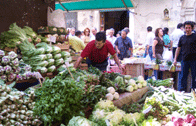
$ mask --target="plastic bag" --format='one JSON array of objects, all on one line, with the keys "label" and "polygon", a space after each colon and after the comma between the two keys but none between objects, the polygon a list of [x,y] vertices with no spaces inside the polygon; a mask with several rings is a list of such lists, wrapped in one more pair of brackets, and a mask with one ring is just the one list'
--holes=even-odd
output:
[{"label": "plastic bag", "polygon": [[173,60],[173,56],[172,51],[169,51],[168,48],[165,48],[164,52],[163,53],[163,60],[169,61],[167,60],[172,61]]},{"label": "plastic bag", "polygon": [[146,57],[146,63],[152,62],[151,61],[151,57],[150,59],[149,53]]},{"label": "plastic bag", "polygon": [[66,26],[65,15],[63,11],[59,9],[54,11],[51,7],[48,7],[48,18],[47,16],[48,20],[47,18],[48,24],[48,26],[61,27],[66,28]]}]

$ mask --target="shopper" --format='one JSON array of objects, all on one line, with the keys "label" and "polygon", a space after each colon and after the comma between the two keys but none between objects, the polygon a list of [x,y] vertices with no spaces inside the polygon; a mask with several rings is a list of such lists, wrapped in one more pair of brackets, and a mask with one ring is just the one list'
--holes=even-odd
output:
[{"label": "shopper", "polygon": [[164,48],[165,52],[167,49],[168,51],[171,46],[171,42],[170,38],[168,34],[169,32],[169,30],[166,26],[163,30],[163,38],[164,44]]},{"label": "shopper", "polygon": [[95,37],[97,32],[97,28],[93,27],[91,31],[92,31],[92,35],[90,37],[90,41],[95,40]]},{"label": "shopper", "polygon": [[116,37],[115,38],[114,33],[115,31],[112,27],[109,32],[109,35],[107,36],[107,40],[111,42],[113,46],[115,45]]},{"label": "shopper", "polygon": [[90,29],[89,28],[85,28],[84,31],[84,35],[82,39],[86,45],[90,42]]},{"label": "shopper", "polygon": [[72,49],[76,52],[81,52],[85,47],[85,46],[84,42],[80,39],[82,34],[80,31],[77,31],[75,34],[75,36],[69,36],[69,43]]},{"label": "shopper", "polygon": [[69,36],[75,36],[75,28],[71,28],[70,31]]},{"label": "shopper", "polygon": [[121,32],[121,36],[117,38],[115,42],[115,46],[118,56],[120,60],[123,60],[123,58],[128,58],[132,56],[133,50],[132,43],[131,39],[127,37],[127,34],[125,30],[122,30]]},{"label": "shopper", "polygon": [[148,53],[152,61],[153,57],[152,54],[153,56],[152,47],[155,36],[153,32],[152,33],[152,28],[153,27],[149,26],[147,28],[148,35],[147,33],[146,43],[145,47],[146,45],[145,54],[145,58],[147,54],[148,56]]},{"label": "shopper", "polygon": [[106,71],[106,68],[108,64],[108,53],[110,53],[113,57],[120,70],[124,71],[125,70],[123,66],[121,65],[119,60],[114,49],[114,48],[110,42],[106,40],[106,34],[103,32],[98,32],[96,35],[96,40],[94,40],[88,43],[84,50],[82,52],[80,57],[79,57],[74,65],[75,68],[77,68],[82,60],[83,58],[87,57],[87,59],[86,61],[88,65],[89,68],[92,64],[92,66],[97,68],[101,70],[102,71]]},{"label": "shopper", "polygon": [[[181,24],[180,22],[177,26],[177,29],[176,29],[172,32],[171,37],[172,45],[171,43],[172,46],[173,58],[175,57],[175,53],[177,48],[180,37],[184,35],[183,26],[182,22]],[[181,60],[181,53],[180,53],[177,60],[179,63]]]},{"label": "shopper", "polygon": [[116,35],[116,39],[117,38],[121,36],[121,31],[118,31]]},{"label": "shopper", "polygon": [[[164,43],[163,38],[163,32],[162,28],[157,28],[155,32],[155,38],[153,42],[152,48],[153,52],[153,58],[160,59],[158,60],[163,60],[162,56],[163,52]],[[162,79],[162,73],[163,75],[162,71],[156,70],[155,69],[154,74],[157,80],[158,79]]]},{"label": "shopper", "polygon": [[176,50],[174,61],[174,65],[178,64],[177,63],[177,59],[181,49],[182,53],[182,55],[181,68],[182,76],[180,85],[178,85],[178,90],[181,91],[186,91],[187,85],[187,79],[189,71],[189,69],[191,69],[192,81],[192,87],[190,88],[196,89],[196,79],[195,81],[196,75],[196,34],[194,33],[192,33],[192,31],[194,27],[193,23],[190,21],[186,21],[184,24],[184,26],[186,34],[180,37],[180,38],[177,49]]}]

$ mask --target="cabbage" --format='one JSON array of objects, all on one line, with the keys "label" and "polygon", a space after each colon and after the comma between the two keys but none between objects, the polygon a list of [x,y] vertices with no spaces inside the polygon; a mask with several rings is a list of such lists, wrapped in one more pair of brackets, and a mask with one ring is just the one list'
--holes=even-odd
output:
[{"label": "cabbage", "polygon": [[73,58],[69,57],[65,59],[65,62],[71,62],[73,60],[71,59]]},{"label": "cabbage", "polygon": [[2,81],[7,81],[7,76],[6,75],[2,75],[0,79],[4,80]]},{"label": "cabbage", "polygon": [[2,66],[0,66],[0,75],[3,75],[4,73],[4,67]]},{"label": "cabbage", "polygon": [[34,62],[38,61],[42,61],[46,59],[46,55],[45,54],[41,54],[41,55],[34,56],[29,59]]},{"label": "cabbage", "polygon": [[15,59],[11,61],[11,65],[14,67],[18,67],[19,66],[19,62],[17,57],[16,59]]},{"label": "cabbage", "polygon": [[64,63],[64,61],[61,57],[60,59],[55,60],[55,66],[58,66]]},{"label": "cabbage", "polygon": [[20,74],[19,73],[16,77],[16,81],[18,81],[23,80],[23,76]]},{"label": "cabbage", "polygon": [[48,66],[50,66],[54,65],[55,60],[53,59],[49,59],[48,62]]},{"label": "cabbage", "polygon": [[35,67],[37,67],[35,66],[45,67],[49,64],[48,63],[47,61],[40,61],[40,62],[33,64],[30,65]]},{"label": "cabbage", "polygon": [[62,58],[66,58],[70,57],[70,53],[66,51],[63,51],[61,52]]},{"label": "cabbage", "polygon": [[42,42],[35,45],[37,46],[35,47],[40,48],[44,48],[46,53],[51,53],[53,51],[52,47],[47,44],[48,43]]},{"label": "cabbage", "polygon": [[56,46],[52,46],[52,53],[55,54],[62,52],[61,51],[61,49],[60,48]]},{"label": "cabbage", "polygon": [[6,74],[10,73],[11,71],[12,73],[12,68],[8,65],[7,64],[4,68]]},{"label": "cabbage", "polygon": [[88,119],[85,118],[80,116],[78,116],[74,117],[76,116],[72,117],[72,118],[69,122],[67,126],[99,126],[97,124],[93,122],[88,120]]},{"label": "cabbage", "polygon": [[16,78],[16,74],[12,73],[8,75],[8,81],[10,82],[15,80]]},{"label": "cabbage", "polygon": [[47,68],[45,67],[41,67],[41,70],[40,68],[41,73],[47,73]]},{"label": "cabbage", "polygon": [[34,55],[38,55],[43,54],[45,53],[45,49],[43,48],[38,48],[37,50],[36,48]]},{"label": "cabbage", "polygon": [[54,57],[54,59],[60,59],[61,58],[61,54],[59,53],[60,54],[55,54]]},{"label": "cabbage", "polygon": [[45,48],[46,53],[51,53],[53,51],[51,46],[47,46],[47,48]]},{"label": "cabbage", "polygon": [[2,56],[2,62],[5,66],[6,65],[10,62],[10,58],[8,56],[4,56],[3,58]]},{"label": "cabbage", "polygon": [[0,57],[1,59],[4,55],[5,57],[5,52],[2,50],[0,50]]},{"label": "cabbage", "polygon": [[57,69],[56,68],[53,64],[53,66],[48,67],[48,71],[46,72],[53,72]]},{"label": "cabbage", "polygon": [[17,57],[17,54],[14,52],[12,51],[8,53],[8,57],[12,60]]},{"label": "cabbage", "polygon": [[46,59],[52,59],[53,58],[52,54],[46,54]]}]

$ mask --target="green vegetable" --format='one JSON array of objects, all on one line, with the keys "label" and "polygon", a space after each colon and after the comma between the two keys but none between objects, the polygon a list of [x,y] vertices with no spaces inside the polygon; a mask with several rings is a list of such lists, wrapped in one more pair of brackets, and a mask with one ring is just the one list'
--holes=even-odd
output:
[{"label": "green vegetable", "polygon": [[26,34],[32,38],[36,38],[37,34],[33,31],[33,29],[27,26],[24,26],[23,30],[27,33]]},{"label": "green vegetable", "polygon": [[39,48],[35,50],[35,54],[34,55],[46,54],[45,53],[45,49],[43,48]]},{"label": "green vegetable", "polygon": [[83,109],[80,102],[83,96],[84,92],[84,86],[85,84],[81,82],[78,82],[70,78],[62,80],[61,76],[56,76],[51,80],[47,78],[46,79],[42,85],[42,88],[40,88],[36,89],[35,93],[37,97],[36,99],[37,99],[35,104],[34,111],[35,115],[40,115],[40,116],[44,122],[45,125],[50,125],[58,122],[59,123],[63,123],[67,125],[70,119],[74,116],[75,116],[79,115],[81,110],[83,110]]},{"label": "green vegetable", "polygon": [[53,72],[57,69],[56,68],[53,64],[53,66],[48,67],[48,71],[46,72]]},{"label": "green vegetable", "polygon": [[56,46],[52,46],[52,53],[55,54],[62,52],[61,51],[61,49],[60,48]]},{"label": "green vegetable", "polygon": [[75,117],[75,115],[69,122],[67,126],[98,126],[96,123],[92,122],[85,118],[80,116]]},{"label": "green vegetable", "polygon": [[55,60],[53,59],[49,59],[48,61],[48,65],[46,66],[50,66],[54,65]]}]

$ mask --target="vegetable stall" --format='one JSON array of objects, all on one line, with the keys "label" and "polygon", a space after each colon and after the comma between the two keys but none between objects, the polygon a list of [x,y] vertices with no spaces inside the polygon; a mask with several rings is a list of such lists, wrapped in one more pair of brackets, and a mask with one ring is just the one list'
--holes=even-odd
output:
[{"label": "vegetable stall", "polygon": [[[139,64],[135,71],[129,67],[129,72],[135,73],[135,75],[126,74],[122,74],[113,70],[102,72],[96,68],[91,67],[86,70],[78,69],[74,69],[73,64],[76,59],[72,58],[79,56],[72,50],[68,49],[64,50],[55,43],[51,43],[53,34],[66,34],[65,30],[61,28],[49,27],[41,27],[42,33],[37,33],[27,26],[20,27],[14,22],[10,27],[8,31],[4,31],[0,36],[1,42],[0,59],[0,126],[19,125],[28,125],[73,126],[146,126],[196,126],[196,95],[194,90],[189,93],[176,91],[172,87],[174,83],[173,78],[167,78],[163,80],[144,79],[144,75],[136,71],[144,65]],[[28,88],[22,90],[16,87],[18,84],[25,83]],[[65,35],[63,41],[59,41],[60,44],[64,44],[70,47]],[[30,83],[32,79],[39,82],[35,86]],[[132,59],[136,62],[139,62],[139,59]],[[45,29],[49,31],[43,32]]]}]

